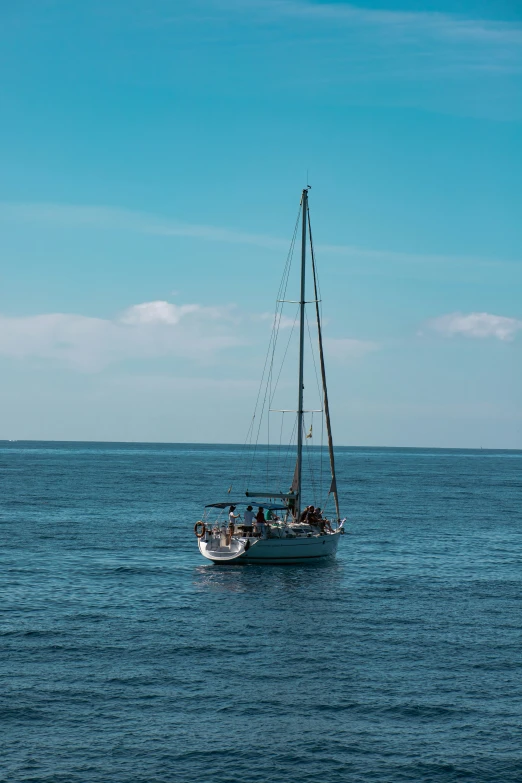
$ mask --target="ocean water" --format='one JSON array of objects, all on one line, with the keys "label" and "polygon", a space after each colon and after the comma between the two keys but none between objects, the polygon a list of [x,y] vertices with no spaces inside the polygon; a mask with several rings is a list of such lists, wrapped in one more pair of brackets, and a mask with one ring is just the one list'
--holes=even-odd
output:
[{"label": "ocean water", "polygon": [[216,566],[201,560],[192,529],[204,503],[226,498],[229,476],[241,471],[242,450],[231,446],[147,445],[4,442],[0,444],[0,780],[12,783],[162,783],[347,782],[519,783],[522,779],[522,452],[391,449],[337,449],[338,471],[347,529],[336,559],[308,565],[266,566]]}]

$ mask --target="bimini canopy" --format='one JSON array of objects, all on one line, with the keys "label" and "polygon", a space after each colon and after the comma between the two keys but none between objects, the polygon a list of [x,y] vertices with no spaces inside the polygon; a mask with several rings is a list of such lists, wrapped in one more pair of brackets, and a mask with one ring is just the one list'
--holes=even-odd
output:
[{"label": "bimini canopy", "polygon": [[[224,509],[231,506],[239,506],[243,505],[245,506],[252,505],[249,501],[244,501],[234,502],[228,501],[226,502],[214,503],[205,505],[205,508],[215,508]],[[288,506],[268,504],[264,504],[260,507],[274,511],[275,510],[287,510]],[[259,506],[259,504],[253,504],[255,505]]]}]

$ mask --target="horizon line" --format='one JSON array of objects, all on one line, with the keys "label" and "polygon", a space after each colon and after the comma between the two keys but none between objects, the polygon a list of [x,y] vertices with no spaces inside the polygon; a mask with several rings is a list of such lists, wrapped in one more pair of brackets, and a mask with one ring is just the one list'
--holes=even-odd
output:
[{"label": "horizon line", "polygon": [[[0,444],[11,443],[93,444],[116,445],[174,446],[230,446],[247,449],[245,443],[196,441],[135,441],[131,440],[127,441],[58,439],[40,439],[24,438],[16,439],[0,438]],[[352,449],[415,450],[450,451],[490,451],[522,452],[522,446],[518,448],[492,447],[426,446],[419,446],[347,445],[338,444],[333,448]],[[319,448],[328,449],[327,445],[322,446],[311,444],[311,448]],[[265,447],[271,445],[266,443],[259,443],[256,447]]]}]

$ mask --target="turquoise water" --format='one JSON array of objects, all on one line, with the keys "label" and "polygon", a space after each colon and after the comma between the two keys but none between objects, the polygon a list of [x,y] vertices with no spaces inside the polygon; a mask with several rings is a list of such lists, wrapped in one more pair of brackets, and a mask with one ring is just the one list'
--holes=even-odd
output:
[{"label": "turquoise water", "polygon": [[225,498],[230,476],[242,471],[241,449],[229,446],[146,445],[0,442],[0,593],[1,597],[0,660],[1,781],[44,783],[122,783],[302,781],[398,783],[404,781],[520,783],[522,690],[522,452],[364,449],[337,449],[339,481],[348,530],[335,560],[302,566],[215,566],[200,559],[192,529],[204,503]]}]

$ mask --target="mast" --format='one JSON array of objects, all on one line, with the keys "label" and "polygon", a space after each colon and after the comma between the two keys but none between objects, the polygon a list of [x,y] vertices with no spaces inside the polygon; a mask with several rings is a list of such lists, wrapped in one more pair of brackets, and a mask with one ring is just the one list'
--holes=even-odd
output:
[{"label": "mast", "polygon": [[305,308],[306,251],[307,235],[308,200],[308,187],[302,190],[302,231],[301,264],[300,309],[300,331],[299,354],[299,385],[297,419],[297,454],[295,490],[296,490],[296,511],[297,519],[299,519],[301,511],[301,490],[302,468],[303,433],[303,400],[304,346]]},{"label": "mast", "polygon": [[322,333],[319,305],[319,301],[317,281],[315,259],[310,221],[308,218],[309,235],[310,241],[314,288],[314,294],[316,310],[316,316],[318,335],[320,362],[323,389],[324,407],[327,429],[328,443],[331,473],[332,481],[331,482],[330,491],[334,496],[337,518],[338,522],[340,518],[339,505],[336,480],[335,465],[333,443],[326,378],[323,348]]}]

